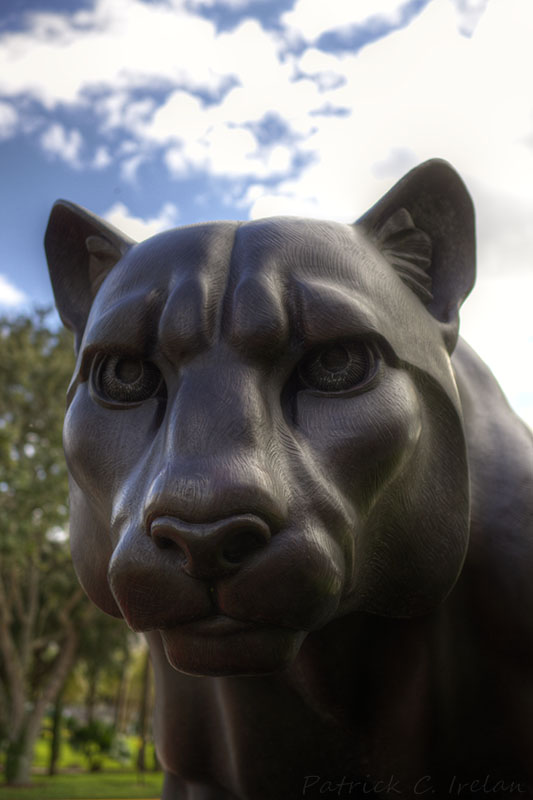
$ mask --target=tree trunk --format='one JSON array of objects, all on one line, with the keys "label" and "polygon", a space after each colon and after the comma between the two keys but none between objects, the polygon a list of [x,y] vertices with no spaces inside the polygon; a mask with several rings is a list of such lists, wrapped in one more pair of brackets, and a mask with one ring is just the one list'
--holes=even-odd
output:
[{"label": "tree trunk", "polygon": [[11,630],[11,625],[13,621],[8,605],[4,586],[0,575],[0,653],[2,657],[7,691],[2,692],[5,697],[9,696],[10,702],[9,712],[4,715],[9,718],[8,736],[10,741],[17,741],[21,733],[24,717],[25,695],[24,676],[18,651]]},{"label": "tree trunk", "polygon": [[146,749],[148,734],[150,695],[151,683],[150,685],[151,671],[150,672],[151,665],[149,652],[147,649],[143,669],[141,699],[139,714],[139,734],[141,740],[137,757],[137,770],[143,774],[146,770]]},{"label": "tree trunk", "polygon": [[22,731],[17,738],[10,741],[6,749],[5,768],[5,780],[8,785],[19,786],[29,784],[30,778],[31,759],[33,751],[29,755],[26,739],[25,731]]},{"label": "tree trunk", "polygon": [[94,714],[96,702],[97,691],[99,672],[96,668],[94,671],[88,675],[88,686],[86,698],[86,724],[91,725],[94,720]]},{"label": "tree trunk", "polygon": [[56,699],[53,712],[52,733],[52,738],[50,748],[50,752],[48,773],[51,777],[57,773],[57,763],[60,755],[61,743],[61,733],[64,691],[66,686],[66,680]]},{"label": "tree trunk", "polygon": [[25,716],[25,720],[17,735],[12,735],[6,750],[6,767],[5,776],[7,785],[23,785],[30,783],[31,767],[35,743],[40,732],[43,717],[49,704],[55,701],[64,684],[74,662],[77,644],[77,635],[74,627],[70,624],[68,633],[51,675],[41,694],[33,707]]},{"label": "tree trunk", "polygon": [[115,699],[114,714],[114,726],[117,733],[122,734],[126,731],[126,726],[127,706],[129,683],[129,670],[130,656],[129,651],[124,659],[119,686]]}]

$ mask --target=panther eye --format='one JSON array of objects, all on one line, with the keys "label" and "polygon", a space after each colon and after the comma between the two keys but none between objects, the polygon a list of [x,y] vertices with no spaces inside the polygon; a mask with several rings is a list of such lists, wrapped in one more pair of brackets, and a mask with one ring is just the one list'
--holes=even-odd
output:
[{"label": "panther eye", "polygon": [[379,360],[374,349],[366,343],[360,342],[353,342],[344,344],[337,344],[315,350],[301,362],[298,368],[298,373],[301,380],[306,387],[318,391],[328,393],[338,393],[353,389],[362,389],[370,384],[377,371]]},{"label": "panther eye", "polygon": [[100,397],[111,402],[127,404],[132,403],[139,403],[148,399],[157,394],[162,382],[162,377],[158,368],[152,363],[146,360],[117,356],[106,356],[100,362],[97,368],[95,379],[96,388]]}]

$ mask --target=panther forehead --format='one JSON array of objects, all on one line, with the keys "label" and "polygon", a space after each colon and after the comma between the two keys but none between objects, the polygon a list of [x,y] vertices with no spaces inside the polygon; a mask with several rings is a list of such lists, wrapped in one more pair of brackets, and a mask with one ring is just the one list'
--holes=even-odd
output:
[{"label": "panther forehead", "polygon": [[[319,331],[332,312],[339,324],[338,336],[350,336],[369,328],[363,324],[365,305],[359,291],[365,286],[357,267],[364,258],[366,243],[358,238],[352,226],[295,218],[272,218],[243,224],[236,233],[223,324],[223,330],[233,345],[243,350],[280,349],[292,338],[306,342],[332,337],[331,327],[322,337]],[[322,285],[314,304],[304,303],[304,297],[318,282]],[[343,295],[335,297],[335,289]],[[344,301],[350,297],[348,309]]]},{"label": "panther forehead", "polygon": [[[150,318],[159,317],[159,336],[172,344],[212,341],[220,335],[238,345],[269,337],[271,346],[288,335],[288,321],[301,316],[298,286],[318,280],[355,293],[362,284],[357,267],[365,252],[364,243],[358,242],[352,227],[303,219],[275,218],[249,223],[214,223],[177,229],[156,236],[132,248],[106,279],[97,296],[85,333],[85,345],[97,339],[114,338],[114,329],[131,340],[135,331],[149,327]],[[302,328],[302,320],[298,318],[298,328]]]},{"label": "panther forehead", "polygon": [[403,284],[394,269],[358,226],[296,218],[272,218],[244,223],[222,222],[179,228],[154,237],[132,248],[105,280],[97,296],[84,336],[84,344],[117,338],[132,341],[137,331],[152,332],[165,350],[204,348],[222,337],[241,350],[269,350],[274,355],[294,334],[305,343],[354,336],[376,335],[385,340],[399,358],[434,377],[457,407],[457,392],[445,346],[430,314],[411,290]]}]

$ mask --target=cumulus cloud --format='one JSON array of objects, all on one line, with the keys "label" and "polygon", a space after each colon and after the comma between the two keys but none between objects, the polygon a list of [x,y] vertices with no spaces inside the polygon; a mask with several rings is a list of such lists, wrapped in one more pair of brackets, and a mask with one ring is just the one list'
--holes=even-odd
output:
[{"label": "cumulus cloud", "polygon": [[74,168],[77,169],[81,168],[80,152],[83,145],[83,137],[78,129],[72,129],[67,131],[64,126],[58,123],[54,123],[47,128],[40,138],[40,143],[45,152],[64,161]]},{"label": "cumulus cloud", "polygon": [[14,308],[21,305],[27,301],[27,296],[19,289],[4,275],[0,274],[0,307],[9,308]]},{"label": "cumulus cloud", "polygon": [[7,96],[29,93],[51,109],[59,103],[80,103],[86,100],[85,92],[105,87],[126,90],[134,87],[184,83],[195,88],[218,89],[223,78],[211,68],[211,59],[205,56],[216,44],[215,27],[211,22],[186,10],[181,3],[172,6],[167,3],[145,3],[140,0],[95,0],[94,7],[68,15],[48,13],[32,14],[28,30],[4,33],[1,38],[0,61],[0,92]]},{"label": "cumulus cloud", "polygon": [[199,8],[212,7],[216,5],[223,6],[236,10],[241,10],[250,7],[265,0],[188,0],[188,6],[191,8]]},{"label": "cumulus cloud", "polygon": [[529,274],[514,275],[511,279],[504,276],[491,276],[479,281],[472,294],[466,301],[461,314],[461,333],[489,366],[505,391],[514,408],[533,429],[533,389],[530,366],[533,362],[533,335],[531,325],[531,298],[533,294],[533,276]]},{"label": "cumulus cloud", "polygon": [[471,35],[481,18],[487,7],[488,0],[452,0],[456,8],[458,16],[459,30],[466,35]]},{"label": "cumulus cloud", "polygon": [[[264,30],[258,22],[249,18],[232,30],[218,34],[213,24],[195,11],[212,0],[169,0],[155,4],[132,0],[95,0],[93,7],[69,15],[34,13],[28,30],[2,34],[0,53],[0,90],[5,96],[28,93],[50,108],[64,102],[72,106],[90,103],[101,125],[99,134],[104,137],[113,129],[123,128],[139,145],[121,166],[124,179],[134,181],[140,164],[149,157],[146,147],[167,149],[164,160],[172,174],[180,176],[193,169],[217,175],[266,178],[270,169],[289,180],[294,159],[326,163],[330,154],[322,145],[327,136],[338,157],[356,155],[370,141],[379,161],[387,161],[388,149],[414,147],[398,138],[426,135],[431,119],[439,141],[446,138],[444,131],[470,112],[471,100],[458,75],[468,87],[469,58],[462,54],[456,19],[450,0],[433,0],[421,15],[423,19],[369,47],[358,55],[335,55],[310,46],[298,57],[291,55],[289,43],[295,30],[311,42],[322,33],[361,24],[376,16],[393,24],[399,21],[406,7],[405,0],[337,0],[322,4],[300,0],[282,18],[285,28],[276,32]],[[43,147],[79,167],[79,134],[54,125],[43,136]],[[257,142],[252,126],[272,113],[282,118],[293,141]],[[462,20],[479,18],[483,9],[482,0],[453,0]],[[159,104],[148,94],[153,87],[173,89]],[[101,154],[86,166],[102,168],[108,164]],[[444,109],[452,109],[453,118],[443,127],[441,120]],[[282,185],[279,196],[290,196],[292,189]],[[226,0],[234,8],[242,6],[240,0]],[[436,97],[434,86],[445,91]],[[438,23],[426,23],[432,15]],[[485,107],[486,96],[477,104]],[[445,89],[447,81],[454,91]]]},{"label": "cumulus cloud", "polygon": [[[68,15],[45,13],[31,15],[31,26],[27,31],[3,34],[0,38],[0,91],[5,97],[28,94],[51,110],[61,104],[79,108],[90,105],[100,123],[100,136],[105,137],[116,128],[127,132],[137,143],[136,151],[129,154],[122,166],[122,177],[133,182],[139,166],[148,156],[145,143],[156,148],[164,144],[170,148],[165,160],[171,172],[180,175],[186,170],[201,169],[222,175],[225,164],[229,174],[267,176],[269,170],[284,171],[291,165],[290,154],[279,146],[259,148],[248,122],[260,119],[269,108],[269,97],[279,93],[281,113],[307,113],[309,91],[315,91],[311,82],[300,81],[293,86],[291,65],[280,60],[281,39],[248,19],[231,31],[217,35],[214,25],[188,8],[179,0],[150,4],[135,0],[97,0],[92,9]],[[56,122],[40,137],[46,151],[78,167],[82,143],[79,131],[67,131]],[[149,93],[152,89],[178,86],[159,107]],[[108,164],[101,149],[96,159],[85,165],[100,168]],[[205,93],[224,98],[222,102],[206,103]],[[195,93],[204,92],[202,101]]]},{"label": "cumulus cloud", "polygon": [[350,29],[376,19],[384,21],[394,25],[400,22],[403,10],[407,4],[406,0],[360,0],[356,3],[351,0],[330,0],[318,4],[315,0],[297,0],[292,10],[285,13],[282,18],[283,22],[292,33],[310,42],[315,41],[324,33],[346,29]]},{"label": "cumulus cloud", "polygon": [[123,128],[134,134],[146,119],[153,111],[156,106],[155,100],[148,96],[141,99],[132,100],[129,91],[120,90],[105,94],[94,101],[95,112],[101,116],[104,132],[117,128]]},{"label": "cumulus cloud", "polygon": [[137,174],[140,167],[147,159],[147,154],[140,152],[136,152],[135,154],[128,157],[123,161],[122,161],[120,169],[121,177],[128,183],[136,184],[137,178]]},{"label": "cumulus cloud", "polygon": [[110,154],[108,148],[104,146],[100,146],[95,153],[93,159],[91,163],[91,167],[98,170],[104,169],[112,163],[112,159]]},{"label": "cumulus cloud", "polygon": [[[266,31],[252,19],[217,37],[211,60],[219,76],[238,78],[238,83],[213,101],[199,96],[191,86],[177,88],[158,105],[140,104],[137,114],[123,97],[115,117],[125,119],[129,107],[128,129],[144,147],[162,148],[164,161],[172,174],[180,178],[195,169],[215,176],[254,178],[251,216],[274,210],[277,196],[282,210],[287,210],[293,197],[293,212],[349,219],[379,192],[418,161],[437,155],[450,159],[467,178],[476,179],[484,186],[497,185],[509,194],[527,197],[532,183],[525,168],[532,156],[532,122],[528,83],[533,66],[529,44],[533,15],[529,0],[512,0],[488,8],[470,40],[459,33],[455,6],[446,0],[433,0],[412,23],[356,53],[327,53],[312,45],[297,56],[284,51],[283,36]],[[282,120],[287,136],[277,141],[258,141],[257,126],[270,115]],[[371,11],[394,17],[401,3],[358,4],[361,20]],[[339,3],[327,20],[353,19],[355,5]],[[456,0],[461,12],[481,15],[481,4]],[[127,169],[134,172],[144,157],[131,154]],[[300,0],[293,12],[304,15],[307,0]],[[494,41],[498,41],[501,57],[494,59]],[[308,165],[295,175],[294,162]],[[322,17],[313,15],[309,24],[318,25]],[[504,58],[505,48],[512,48],[513,58]],[[260,180],[266,180],[262,195]]]},{"label": "cumulus cloud", "polygon": [[297,135],[308,130],[306,119],[312,109],[318,109],[322,102],[318,88],[312,80],[294,79],[294,64],[282,60],[279,53],[280,45],[278,38],[268,33],[255,21],[247,20],[231,32],[219,35],[212,56],[220,75],[238,77],[239,84],[228,90],[218,101],[208,101],[187,88],[175,89],[151,114],[148,108],[128,126],[128,130],[133,131],[139,140],[154,147],[166,147],[164,160],[172,174],[182,176],[193,170],[202,170],[212,175],[231,177],[253,176],[265,178],[289,173],[292,161],[290,142],[259,142],[254,129],[273,111]]},{"label": "cumulus cloud", "polygon": [[146,219],[132,215],[126,205],[120,202],[117,202],[103,214],[105,219],[120,230],[138,241],[143,240],[164,230],[175,226],[180,213],[176,205],[169,202],[164,204],[157,215]]},{"label": "cumulus cloud", "polygon": [[279,144],[274,146],[260,148],[257,140],[251,131],[246,128],[220,123],[206,130],[200,138],[192,138],[179,146],[172,147],[165,152],[165,162],[172,173],[180,178],[195,170],[203,170],[214,176],[221,177],[244,177],[251,176],[271,179],[287,173],[290,169],[292,161],[292,153],[289,147]]},{"label": "cumulus cloud", "polygon": [[[344,111],[344,115],[301,114],[299,129],[303,134],[298,153],[308,156],[307,165],[299,174],[264,190],[271,197],[267,205],[274,211],[273,197],[278,193],[281,207],[286,211],[288,198],[294,198],[294,214],[299,208],[314,215],[350,219],[357,215],[408,168],[425,159],[436,156],[448,158],[476,189],[479,214],[489,213],[489,188],[523,204],[531,197],[533,109],[528,81],[533,67],[530,38],[533,33],[533,8],[527,0],[513,0],[489,6],[470,40],[458,32],[453,8],[450,3],[431,2],[414,22],[355,54],[329,54],[322,64],[315,50],[304,51],[298,65],[314,81],[318,69],[342,76],[343,82],[321,94],[323,102]],[[262,214],[264,203],[257,192],[251,215]],[[494,58],[494,43],[499,42],[500,59]],[[506,48],[512,48],[512,57],[505,58]]]},{"label": "cumulus cloud", "polygon": [[0,140],[9,138],[15,133],[19,119],[18,113],[12,105],[0,101]]}]

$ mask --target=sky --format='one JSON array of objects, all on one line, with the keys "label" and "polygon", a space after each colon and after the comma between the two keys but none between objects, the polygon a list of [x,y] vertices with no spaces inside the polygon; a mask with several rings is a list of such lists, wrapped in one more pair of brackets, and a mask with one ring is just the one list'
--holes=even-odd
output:
[{"label": "sky", "polygon": [[408,170],[432,156],[448,159],[465,181],[476,205],[478,240],[478,279],[462,310],[461,333],[493,370],[514,408],[533,426],[533,80],[533,2],[526,0],[3,0],[0,16],[0,313],[14,313],[53,303],[41,241],[53,200],[64,197],[90,209],[138,240],[176,225],[213,219],[250,219],[282,213],[352,222],[371,206]]}]

